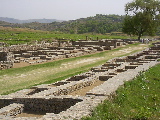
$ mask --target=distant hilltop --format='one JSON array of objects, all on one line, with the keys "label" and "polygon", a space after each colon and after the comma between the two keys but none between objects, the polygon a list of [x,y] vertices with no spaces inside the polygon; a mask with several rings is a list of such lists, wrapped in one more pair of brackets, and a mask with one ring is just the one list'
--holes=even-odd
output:
[{"label": "distant hilltop", "polygon": [[[96,16],[93,16],[85,18],[81,18],[74,20],[68,20],[68,21],[52,19],[38,19],[22,20],[18,20],[11,18],[4,18],[0,17],[0,26],[6,27],[19,28],[27,28],[37,30],[49,31],[53,31],[74,34],[83,34],[87,33],[94,34],[94,33],[99,34],[105,34],[107,35],[111,33],[117,34],[121,34],[123,22],[125,15],[121,15],[109,14],[111,15],[96,14]],[[157,35],[160,35],[160,26],[158,29]]]},{"label": "distant hilltop", "polygon": [[35,19],[21,20],[12,18],[4,17],[0,17],[0,21],[2,21],[12,23],[16,23],[20,24],[25,23],[37,22],[42,23],[48,23],[57,22],[61,22],[65,20],[63,20],[49,19],[44,19],[46,18],[42,19]]}]

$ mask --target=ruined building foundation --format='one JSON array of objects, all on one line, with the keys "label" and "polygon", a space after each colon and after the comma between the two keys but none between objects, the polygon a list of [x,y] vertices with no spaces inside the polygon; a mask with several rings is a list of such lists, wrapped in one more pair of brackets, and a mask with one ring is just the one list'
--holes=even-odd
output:
[{"label": "ruined building foundation", "polygon": [[[0,119],[21,120],[62,120],[80,119],[84,116],[87,116],[91,114],[93,109],[100,103],[106,99],[117,90],[119,86],[123,85],[125,81],[131,80],[137,76],[140,72],[145,71],[151,67],[159,63],[157,60],[160,59],[160,43],[155,43],[154,46],[145,50],[128,56],[117,58],[112,59],[108,61],[104,64],[100,66],[94,67],[89,71],[85,73],[80,74],[58,82],[50,84],[44,84],[33,87],[29,89],[24,89],[8,95],[0,95]],[[93,85],[98,82],[102,83],[88,91],[86,91],[84,95],[73,95],[73,92],[81,90],[85,88]]]}]

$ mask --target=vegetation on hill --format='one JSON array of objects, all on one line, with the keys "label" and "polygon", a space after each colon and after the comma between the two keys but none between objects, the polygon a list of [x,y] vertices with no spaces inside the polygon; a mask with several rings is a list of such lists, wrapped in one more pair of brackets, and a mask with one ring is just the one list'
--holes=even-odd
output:
[{"label": "vegetation on hill", "polygon": [[89,39],[90,38],[96,40],[98,36],[99,39],[126,39],[129,37],[127,36],[111,35],[93,34],[66,34],[62,32],[58,32],[44,31],[37,30],[26,28],[18,28],[4,27],[0,26],[0,42],[4,42],[11,45],[16,44],[24,44],[26,43],[31,44],[35,42],[36,40],[39,41],[52,41],[56,39],[57,40],[64,40],[62,39],[71,40],[80,40],[78,39],[85,40],[87,35]]},{"label": "vegetation on hill", "polygon": [[[54,35],[52,34],[53,37],[62,39],[63,38],[67,39],[69,38],[65,36],[72,36],[72,35],[77,36],[75,40],[80,39],[85,39],[85,35],[86,37],[88,34],[92,36],[103,35],[125,35],[121,32],[122,30],[122,23],[124,19],[125,16],[115,15],[107,15],[97,14],[97,15],[92,17],[82,18],[75,20],[66,21],[60,22],[44,23],[34,22],[29,23],[17,24],[0,21],[0,26],[6,27],[17,28],[25,28],[32,29],[36,30],[49,31],[54,33]],[[160,26],[158,29],[157,35],[160,35]],[[79,38],[80,35],[84,36],[83,38]],[[6,39],[4,37],[0,35],[1,38]],[[49,32],[46,34],[50,34]],[[40,37],[36,38],[39,39]],[[68,39],[72,39],[72,37],[71,38]],[[63,35],[66,34],[68,35]],[[35,36],[37,37],[36,34]],[[105,38],[104,36],[103,38]],[[34,37],[33,39],[35,39]],[[60,34],[62,35],[59,35]],[[42,38],[43,40],[43,37]]]},{"label": "vegetation on hill", "polygon": [[44,19],[46,18],[42,19],[35,19],[21,20],[12,18],[4,17],[0,17],[0,21],[2,21],[12,23],[21,23],[19,24],[24,23],[29,23],[33,22],[37,21],[35,22],[46,23],[50,23],[55,21],[60,22],[62,22],[62,20],[50,19]]},{"label": "vegetation on hill", "polygon": [[99,105],[94,111],[91,117],[84,118],[83,120],[158,120],[160,117],[160,73],[159,75],[160,68],[160,64],[150,69],[146,72],[142,73],[136,78],[132,81],[126,82],[123,87],[121,87],[116,91],[116,95],[112,97],[114,98],[113,99],[107,100],[102,104]]},{"label": "vegetation on hill", "polygon": [[29,28],[37,30],[55,31],[60,31],[66,33],[76,33],[80,34],[85,33],[98,33],[102,34],[114,32],[120,32],[121,30],[121,24],[124,17],[125,16],[113,15],[105,15],[97,14],[96,16],[84,18],[79,18],[81,19],[67,21],[59,22],[45,23],[34,22],[30,23],[18,24],[0,22],[0,25],[6,27],[16,27],[25,28]]},{"label": "vegetation on hill", "polygon": [[58,28],[57,30],[70,33],[76,33],[80,34],[87,33],[97,33],[102,34],[114,32],[120,32],[121,30],[121,23],[124,17],[123,16],[115,15],[105,15],[97,14],[96,16],[92,17],[83,18],[60,23],[57,27],[57,25],[56,21],[51,24]]}]

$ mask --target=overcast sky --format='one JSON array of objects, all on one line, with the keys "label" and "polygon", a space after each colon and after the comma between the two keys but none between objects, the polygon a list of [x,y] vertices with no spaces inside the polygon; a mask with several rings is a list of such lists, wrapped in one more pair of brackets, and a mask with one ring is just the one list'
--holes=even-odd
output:
[{"label": "overcast sky", "polygon": [[124,7],[126,3],[133,1],[134,0],[0,0],[0,17],[6,17],[18,19],[22,20],[29,19],[44,19],[42,18],[49,19],[68,20],[72,20],[80,18],[84,18],[92,16],[94,16],[97,14],[114,14],[123,15],[125,14],[124,9],[126,7]]}]

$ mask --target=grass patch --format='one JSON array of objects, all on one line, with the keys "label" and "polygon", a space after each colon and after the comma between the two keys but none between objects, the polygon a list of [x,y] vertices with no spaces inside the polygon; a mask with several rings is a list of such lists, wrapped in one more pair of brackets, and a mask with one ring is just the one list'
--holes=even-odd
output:
[{"label": "grass patch", "polygon": [[81,40],[85,40],[87,35],[89,39],[90,38],[96,40],[98,36],[99,39],[127,39],[131,37],[127,36],[113,35],[109,35],[95,34],[67,34],[60,32],[54,32],[46,31],[34,30],[30,29],[14,28],[0,27],[0,42],[4,42],[10,45],[21,44],[26,44],[24,43],[33,44],[36,40],[41,42],[42,40],[47,41],[51,41],[56,39],[57,40],[62,39],[73,40],[75,41],[81,39]]},{"label": "grass patch", "polygon": [[119,88],[116,92],[116,95],[112,97],[114,98],[109,100],[105,100],[104,103],[99,105],[94,111],[91,117],[87,117],[82,119],[85,120],[121,120],[119,119],[126,120],[158,120],[160,117],[160,72],[159,74],[160,68],[160,64],[151,68],[147,71],[142,73],[138,77],[131,81],[127,82],[125,82],[124,86]]}]

